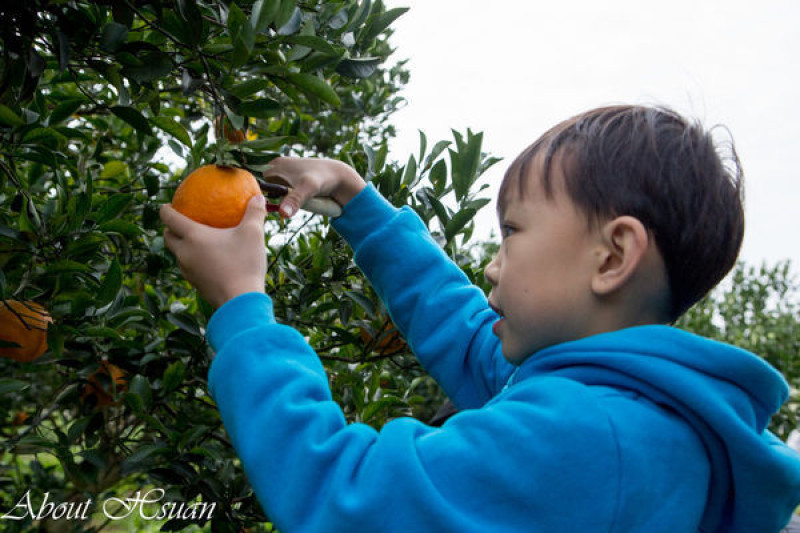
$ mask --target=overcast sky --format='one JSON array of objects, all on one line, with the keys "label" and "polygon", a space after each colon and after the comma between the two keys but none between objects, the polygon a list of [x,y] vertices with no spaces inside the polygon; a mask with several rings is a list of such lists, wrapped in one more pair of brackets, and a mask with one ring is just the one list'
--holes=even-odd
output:
[{"label": "overcast sky", "polygon": [[[759,3],[737,0],[673,0],[669,2],[562,0],[558,1],[510,0],[387,0],[387,6],[412,8],[394,23],[395,59],[407,58],[412,79],[403,93],[409,105],[393,117],[399,135],[392,145],[392,159],[403,161],[418,148],[418,129],[425,131],[430,143],[451,138],[450,129],[484,131],[484,150],[504,159],[487,175],[487,182],[498,183],[511,160],[546,129],[569,116],[601,105],[627,103],[668,105],[709,125],[723,124],[731,130],[745,172],[747,228],[741,258],[756,264],[791,258],[794,272],[800,271],[800,182],[798,167],[800,140],[800,3],[796,0],[767,0]],[[480,220],[483,227],[496,226],[493,203]]]}]

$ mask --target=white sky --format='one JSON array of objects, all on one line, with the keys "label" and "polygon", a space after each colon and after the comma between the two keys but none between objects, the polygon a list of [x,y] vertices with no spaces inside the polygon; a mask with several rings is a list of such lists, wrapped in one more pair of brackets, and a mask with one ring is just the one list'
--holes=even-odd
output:
[{"label": "white sky", "polygon": [[[800,178],[796,162],[800,153],[800,3],[796,0],[767,0],[757,3],[739,0],[673,0],[669,2],[565,0],[556,1],[514,0],[387,0],[388,7],[411,7],[394,25],[395,59],[407,58],[412,80],[403,93],[409,104],[393,118],[399,136],[392,144],[391,160],[403,161],[418,148],[419,128],[427,134],[430,146],[440,139],[452,139],[450,129],[484,131],[484,150],[504,159],[487,174],[486,180],[497,184],[511,159],[549,127],[577,113],[602,105],[617,103],[662,104],[699,119],[708,126],[720,123],[730,128],[745,172],[747,228],[741,258],[753,264],[791,258],[794,272],[800,271]],[[496,224],[493,204],[488,205],[479,220],[486,237]]]}]

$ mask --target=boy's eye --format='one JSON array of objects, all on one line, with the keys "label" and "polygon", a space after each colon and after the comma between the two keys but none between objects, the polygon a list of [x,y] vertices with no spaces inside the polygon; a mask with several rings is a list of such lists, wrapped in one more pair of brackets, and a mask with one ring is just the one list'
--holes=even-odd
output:
[{"label": "boy's eye", "polygon": [[514,227],[508,224],[502,224],[501,227],[501,237],[504,239],[508,237],[515,231]]}]

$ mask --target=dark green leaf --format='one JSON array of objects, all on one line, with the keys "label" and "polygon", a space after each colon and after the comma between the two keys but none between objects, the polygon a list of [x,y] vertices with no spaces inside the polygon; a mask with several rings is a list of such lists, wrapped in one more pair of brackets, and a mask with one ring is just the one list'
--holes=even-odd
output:
[{"label": "dark green leaf", "polygon": [[274,100],[267,98],[260,99],[240,103],[236,108],[237,113],[241,115],[256,118],[270,118],[275,116],[281,112],[282,108],[280,103]]},{"label": "dark green leaf", "polygon": [[372,75],[382,61],[380,58],[370,57],[363,58],[354,58],[342,60],[336,67],[336,71],[344,76],[352,78],[366,78]]},{"label": "dark green leaf", "polygon": [[122,462],[121,468],[121,472],[125,475],[144,469],[152,462],[153,456],[163,454],[169,451],[169,447],[163,441],[151,444],[145,444],[139,447]]},{"label": "dark green leaf", "polygon": [[281,4],[281,0],[257,0],[253,5],[250,18],[251,24],[256,32],[261,32],[267,29],[270,23],[272,23],[278,13]]},{"label": "dark green leaf", "polygon": [[[290,23],[297,13],[296,0],[281,0],[280,6],[278,12],[275,17],[274,24],[275,27],[280,30],[286,25]],[[302,20],[296,24],[296,32],[300,27]],[[283,33],[284,36],[295,32],[289,32],[287,33]]]},{"label": "dark green leaf", "polygon": [[465,208],[456,213],[447,223],[445,227],[445,238],[448,243],[474,218],[476,213],[476,210],[472,208]]},{"label": "dark green leaf", "polygon": [[200,328],[195,318],[191,315],[187,313],[167,313],[167,320],[180,329],[189,333],[194,336],[201,336]]},{"label": "dark green leaf", "polygon": [[51,113],[48,120],[49,126],[54,126],[71,117],[87,100],[84,98],[70,98],[60,103]]},{"label": "dark green leaf", "polygon": [[132,194],[124,193],[117,193],[108,198],[99,209],[95,220],[99,224],[112,220],[116,217],[132,202],[134,198]]},{"label": "dark green leaf", "polygon": [[234,47],[232,66],[240,66],[246,63],[253,50],[255,39],[255,32],[252,25],[243,12],[236,3],[231,3],[228,15],[227,24],[227,29]]},{"label": "dark green leaf", "polygon": [[384,31],[398,18],[408,11],[409,8],[395,8],[387,11],[368,21],[362,32],[359,36],[359,42],[364,44],[368,43],[374,39]]},{"label": "dark green leaf", "polygon": [[324,53],[323,54],[333,56],[338,56],[344,53],[343,49],[334,47],[326,40],[320,37],[313,35],[293,35],[285,38],[285,43],[299,45]]},{"label": "dark green leaf", "polygon": [[229,92],[239,99],[243,99],[267,88],[270,86],[270,82],[265,79],[251,79],[238,84],[230,89]]},{"label": "dark green leaf", "polygon": [[305,73],[289,73],[288,76],[290,82],[306,93],[317,97],[331,105],[337,107],[341,106],[341,100],[333,88],[324,80],[314,75]]},{"label": "dark green leaf", "polygon": [[90,267],[82,263],[70,260],[58,260],[45,268],[45,273],[50,274],[77,273],[90,271]]},{"label": "dark green leaf", "polygon": [[101,31],[100,42],[100,46],[105,50],[113,53],[118,51],[120,49],[127,39],[128,33],[128,27],[113,21],[106,24]]},{"label": "dark green leaf", "polygon": [[163,375],[162,382],[164,390],[166,393],[170,392],[180,386],[184,379],[185,373],[185,365],[180,361],[175,361],[168,366]]},{"label": "dark green leaf", "polygon": [[141,399],[143,409],[149,409],[152,404],[152,394],[151,385],[147,377],[140,375],[136,375],[130,380],[128,388],[128,393],[137,396]]},{"label": "dark green leaf", "polygon": [[139,83],[149,83],[164,77],[168,75],[174,67],[174,65],[169,55],[160,51],[151,51],[138,58],[141,63],[140,65],[132,65],[126,66],[122,69],[121,74]]},{"label": "dark green leaf", "polygon": [[130,106],[112,106],[110,109],[112,113],[130,125],[141,134],[146,135],[151,135],[153,134],[149,123],[142,113]]},{"label": "dark green leaf", "polygon": [[20,380],[9,378],[0,378],[0,396],[1,396],[15,392],[19,392],[25,390],[30,387],[30,384]]},{"label": "dark green leaf", "polygon": [[122,287],[122,275],[121,266],[115,257],[110,264],[97,293],[96,303],[96,307],[101,308],[114,300]]}]

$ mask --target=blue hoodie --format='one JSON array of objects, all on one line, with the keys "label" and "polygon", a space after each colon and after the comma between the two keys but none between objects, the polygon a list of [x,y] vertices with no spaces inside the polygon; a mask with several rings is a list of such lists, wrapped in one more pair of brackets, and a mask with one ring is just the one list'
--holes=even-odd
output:
[{"label": "blue hoodie", "polygon": [[255,293],[244,294],[223,305],[209,321],[207,336],[217,352],[208,381],[232,442],[264,510],[282,532],[601,532],[710,532],[773,533],[779,531],[800,501],[800,458],[766,430],[770,418],[787,398],[789,388],[779,374],[752,353],[665,326],[641,326],[589,337],[542,349],[515,368],[504,359],[491,325],[497,320],[485,297],[445,255],[410,208],[394,209],[371,185],[350,202],[333,225],[354,249],[356,262],[372,282],[417,357],[461,410],[438,429],[409,418],[394,419],[379,431],[362,424],[348,424],[339,406],[332,399],[324,367],[298,331],[276,322],[269,297]]}]

